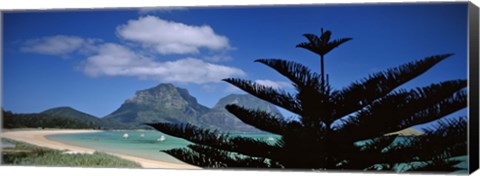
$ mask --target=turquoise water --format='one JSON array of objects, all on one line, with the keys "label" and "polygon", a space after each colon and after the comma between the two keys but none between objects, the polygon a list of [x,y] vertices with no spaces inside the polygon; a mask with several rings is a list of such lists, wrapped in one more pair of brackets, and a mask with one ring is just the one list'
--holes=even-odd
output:
[{"label": "turquoise water", "polygon": [[[92,148],[101,152],[112,152],[130,155],[156,160],[177,163],[182,163],[182,162],[167,154],[159,151],[161,150],[165,150],[182,147],[185,147],[191,143],[183,139],[167,135],[157,131],[107,131],[103,132],[89,133],[67,134],[50,135],[46,138],[77,146]],[[233,134],[260,139],[267,139],[271,135],[261,134]],[[165,140],[161,142],[156,140],[165,135]],[[128,138],[123,138],[124,133],[128,133]]]},{"label": "turquoise water", "polygon": [[[159,151],[161,150],[165,150],[182,147],[185,147],[191,143],[183,139],[167,135],[157,131],[106,131],[104,132],[71,134],[48,135],[47,138],[62,142],[68,144],[85,147],[92,148],[98,151],[105,152],[112,152],[125,154],[144,158],[175,163],[182,163],[182,162],[167,154]],[[270,137],[279,138],[279,136],[274,136],[266,134],[234,134],[231,136],[242,136],[266,140]],[[465,169],[465,170],[455,172],[454,174],[466,174],[468,166],[468,156],[463,156],[456,158],[463,161],[456,166]],[[165,136],[165,140],[161,142],[156,140],[162,136]],[[122,137],[126,133],[130,136],[126,139]],[[396,142],[402,141],[402,138],[397,138]],[[357,145],[361,145],[360,141]]]},{"label": "turquoise water", "polygon": [[[449,174],[462,175],[468,174],[468,155],[462,155],[464,156],[460,156],[451,158],[449,159],[456,160],[462,161],[456,165],[454,166],[456,167],[460,169],[460,170],[454,172]],[[399,171],[407,170],[410,168],[409,164],[403,163],[401,163],[395,166],[395,170],[401,172]],[[395,143],[401,143],[411,137],[398,137],[392,142]],[[359,141],[355,143],[355,145],[360,146],[364,145],[366,141]],[[412,164],[416,164],[415,162]],[[421,163],[416,162],[419,164]]]},{"label": "turquoise water", "polygon": [[[450,174],[459,174],[463,175],[468,173],[468,155],[462,155],[464,156],[460,156],[451,158],[449,159],[456,160],[460,160],[461,162],[454,166],[461,169]],[[407,169],[411,166],[409,166],[405,163],[403,163],[396,166],[396,170],[399,171],[406,169]],[[398,137],[392,142],[395,143],[399,143],[403,142],[409,138],[411,137]],[[355,145],[360,146],[366,143],[364,142],[366,141],[358,141],[360,142],[356,142]]]},{"label": "turquoise water", "polygon": [[[49,135],[47,138],[69,144],[84,147],[92,148],[101,152],[112,152],[130,155],[145,158],[176,163],[181,163],[180,161],[160,151],[161,150],[166,150],[174,148],[183,147],[187,146],[189,142],[180,138],[172,137],[156,131],[107,131],[105,132],[88,133],[68,134]],[[165,138],[164,142],[157,141],[163,134]],[[126,140],[123,136],[126,132],[129,136]],[[144,137],[141,136],[143,133]]]}]

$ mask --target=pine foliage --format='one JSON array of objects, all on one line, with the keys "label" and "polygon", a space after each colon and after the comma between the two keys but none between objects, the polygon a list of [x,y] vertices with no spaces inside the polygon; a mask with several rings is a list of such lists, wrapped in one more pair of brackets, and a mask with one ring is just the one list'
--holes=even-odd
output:
[{"label": "pine foliage", "polygon": [[[466,116],[448,120],[442,118],[467,106],[466,80],[449,80],[412,89],[402,89],[401,85],[419,76],[453,54],[435,55],[411,62],[373,74],[342,89],[334,89],[323,78],[323,56],[352,38],[344,38],[330,41],[331,31],[322,31],[321,35],[305,34],[308,42],[300,43],[297,47],[306,49],[321,56],[322,60],[321,75],[313,72],[305,66],[296,62],[279,59],[260,59],[255,61],[273,69],[291,81],[296,93],[279,90],[250,81],[236,78],[228,78],[223,80],[248,93],[298,115],[298,120],[287,120],[257,109],[250,109],[234,104],[225,107],[228,111],[245,123],[267,132],[279,135],[280,139],[274,142],[230,135],[222,132],[203,129],[189,124],[168,124],[164,123],[148,124],[154,128],[167,134],[185,139],[193,143],[186,148],[169,150],[165,152],[185,162],[207,168],[223,168],[227,167],[244,168],[277,168],[323,170],[383,170],[400,172],[411,171],[454,171],[460,169],[454,166],[460,162],[451,158],[467,154],[466,137],[467,123]],[[407,137],[387,134],[425,123],[436,123],[422,135]]]}]

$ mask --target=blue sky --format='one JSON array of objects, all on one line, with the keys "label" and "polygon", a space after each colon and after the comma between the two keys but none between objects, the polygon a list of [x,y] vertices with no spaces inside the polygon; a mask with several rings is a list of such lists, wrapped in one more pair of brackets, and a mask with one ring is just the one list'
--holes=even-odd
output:
[{"label": "blue sky", "polygon": [[[243,93],[219,79],[230,77],[244,78],[287,90],[293,91],[287,79],[277,74],[274,70],[253,61],[260,58],[280,58],[294,61],[307,65],[313,70],[319,71],[319,58],[305,49],[294,48],[296,44],[306,41],[301,34],[308,33],[319,34],[322,27],[333,32],[332,38],[350,37],[354,38],[326,55],[325,66],[333,87],[340,89],[373,73],[411,61],[438,54],[451,53],[455,54],[416,79],[404,85],[405,89],[453,79],[467,79],[467,3],[425,4],[285,6],[143,9],[120,9],[100,10],[5,12],[3,16],[3,108],[19,113],[39,112],[53,107],[68,106],[101,117],[109,114],[119,107],[125,99],[134,95],[135,91],[149,88],[162,83],[173,83],[179,87],[187,88],[201,104],[211,107],[221,98],[232,93]],[[455,114],[467,114],[463,110]]]}]

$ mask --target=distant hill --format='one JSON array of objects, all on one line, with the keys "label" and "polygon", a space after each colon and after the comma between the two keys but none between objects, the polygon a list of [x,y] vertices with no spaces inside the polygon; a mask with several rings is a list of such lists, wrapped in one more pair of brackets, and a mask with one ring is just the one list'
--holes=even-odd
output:
[{"label": "distant hill", "polygon": [[43,111],[41,114],[47,114],[53,116],[63,117],[69,119],[81,120],[87,122],[91,122],[97,125],[99,125],[102,123],[100,119],[92,115],[76,110],[70,107],[56,107],[58,108],[54,108]]},{"label": "distant hill", "polygon": [[198,118],[210,109],[198,103],[195,97],[191,96],[188,91],[188,90],[176,87],[172,84],[162,84],[149,89],[137,91],[133,97],[127,99],[117,110],[102,119],[108,122],[111,121],[117,121],[125,124],[133,128],[147,127],[141,124],[144,123],[166,122],[171,123],[190,123],[196,125],[199,123]]},{"label": "distant hill", "polygon": [[40,113],[43,114],[47,114],[52,116],[61,117],[68,119],[76,120],[81,121],[88,123],[93,124],[98,127],[104,129],[118,128],[122,128],[126,127],[122,124],[117,122],[108,122],[95,116],[85,113],[70,107],[58,107],[56,108],[51,108]]},{"label": "distant hill", "polygon": [[79,119],[70,118],[66,118],[62,116],[58,116],[54,115],[39,113],[31,113],[19,114],[13,113],[9,111],[2,111],[2,122],[3,127],[8,129],[13,128],[50,128],[73,129],[98,129],[99,127],[98,125],[90,122]]},{"label": "distant hill", "polygon": [[94,116],[77,110],[70,107],[57,107],[55,108],[51,108],[40,113],[45,114],[56,115],[63,116],[69,118],[75,119],[90,120],[94,121],[99,120],[98,118]]},{"label": "distant hill", "polygon": [[228,131],[241,132],[260,132],[259,130],[251,126],[246,124],[241,121],[236,117],[225,109],[225,106],[231,104],[236,104],[251,109],[257,109],[272,113],[277,115],[278,117],[283,118],[283,117],[277,108],[271,104],[267,102],[248,94],[232,94],[220,99],[218,103],[210,110],[205,114],[200,117],[200,121],[203,126],[209,128],[215,128],[224,130]]}]

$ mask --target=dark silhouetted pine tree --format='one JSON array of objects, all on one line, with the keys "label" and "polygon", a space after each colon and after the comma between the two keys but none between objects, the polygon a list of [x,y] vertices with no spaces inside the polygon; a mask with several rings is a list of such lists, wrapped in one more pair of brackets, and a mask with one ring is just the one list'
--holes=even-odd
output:
[{"label": "dark silhouetted pine tree", "polygon": [[[256,61],[272,68],[292,82],[296,92],[291,93],[255,83],[251,81],[233,78],[223,80],[255,96],[298,115],[298,120],[287,120],[257,109],[248,109],[235,104],[227,105],[226,109],[245,123],[267,132],[279,135],[279,139],[275,142],[233,135],[214,130],[203,129],[189,124],[168,124],[164,123],[148,124],[161,132],[188,140],[193,143],[186,148],[167,150],[165,152],[185,162],[205,168],[222,168],[226,167],[247,168],[276,168],[326,170],[388,170],[400,172],[409,171],[454,171],[458,169],[455,165],[461,161],[452,158],[467,154],[467,126],[466,117],[447,119],[442,118],[467,106],[466,80],[451,80],[409,90],[397,88],[424,73],[438,63],[452,54],[436,55],[395,67],[382,72],[373,74],[342,89],[333,89],[325,79],[323,60],[325,55],[335,48],[352,39],[346,38],[330,41],[331,32],[322,30],[320,36],[304,34],[309,41],[296,46],[320,55],[321,75],[311,72],[309,68],[295,62],[277,59],[260,59]],[[423,135],[410,137],[386,134],[429,122],[433,123]]]}]

